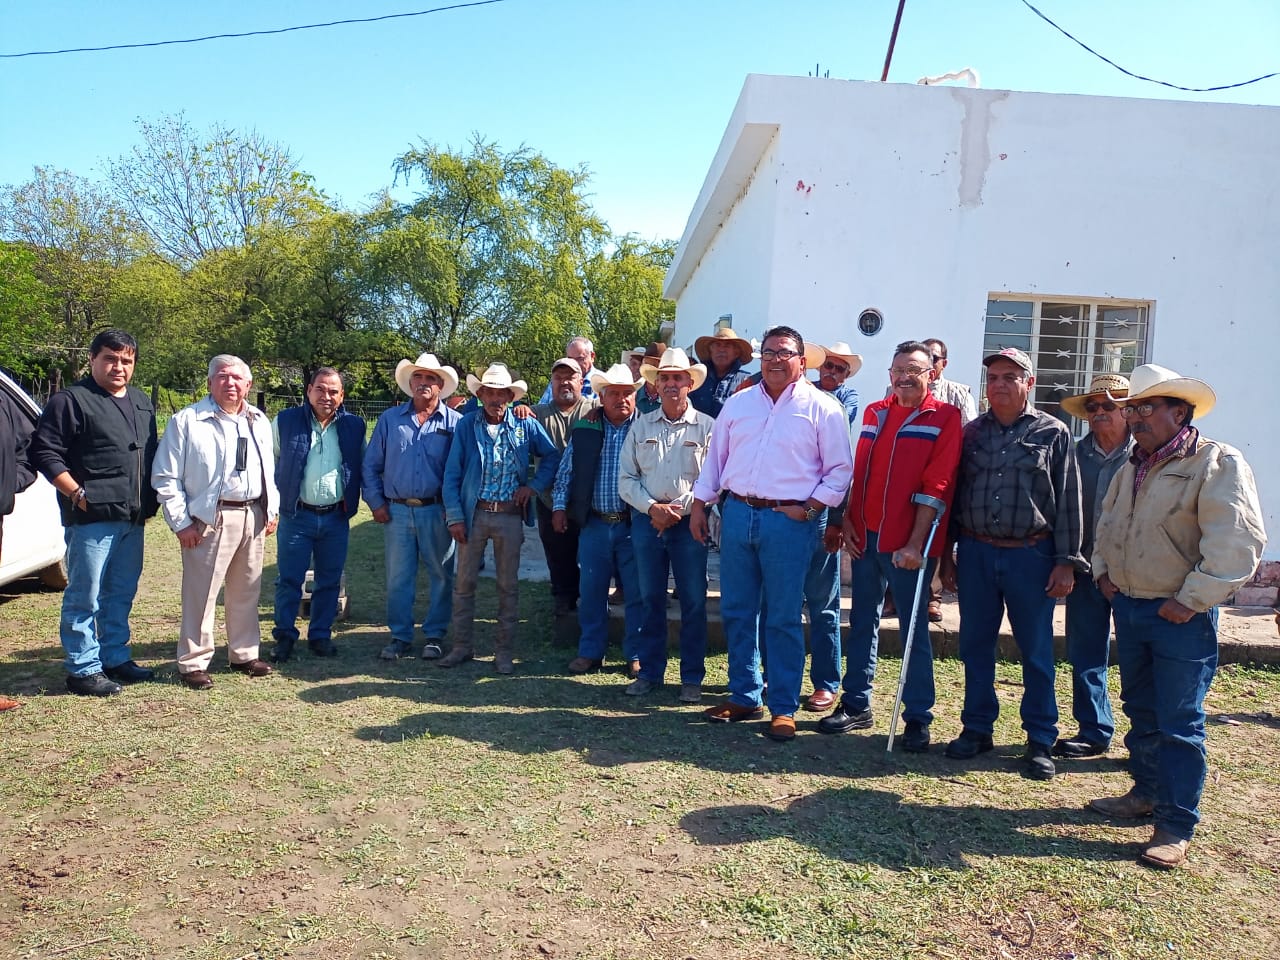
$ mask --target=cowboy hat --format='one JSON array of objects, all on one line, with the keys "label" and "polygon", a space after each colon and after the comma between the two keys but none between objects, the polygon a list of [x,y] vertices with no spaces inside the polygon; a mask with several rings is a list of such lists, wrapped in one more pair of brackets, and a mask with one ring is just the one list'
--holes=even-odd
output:
[{"label": "cowboy hat", "polygon": [[825,348],[817,344],[806,342],[804,348],[804,358],[806,369],[816,369],[820,367],[825,360],[827,355]]},{"label": "cowboy hat", "polygon": [[1068,396],[1059,401],[1061,408],[1073,416],[1083,420],[1089,417],[1084,405],[1090,397],[1105,396],[1113,400],[1127,396],[1129,389],[1129,379],[1117,374],[1106,373],[1094,375],[1085,393]]},{"label": "cowboy hat", "polygon": [[655,341],[650,343],[648,347],[644,349],[643,356],[641,363],[642,367],[648,366],[655,367],[658,365],[660,360],[668,348],[664,343]]},{"label": "cowboy hat", "polygon": [[1126,397],[1118,398],[1108,393],[1109,400],[1123,399],[1126,404],[1133,405],[1137,401],[1153,397],[1169,397],[1181,400],[1194,406],[1196,416],[1200,417],[1211,410],[1216,402],[1216,394],[1208,384],[1198,379],[1183,377],[1171,369],[1155,364],[1146,364],[1136,367],[1131,373],[1129,379],[1129,391]]},{"label": "cowboy hat", "polygon": [[471,393],[476,394],[481,386],[495,389],[506,389],[512,392],[514,401],[521,399],[527,392],[527,384],[522,380],[512,380],[510,372],[505,364],[496,362],[489,365],[478,378],[468,373],[466,380],[467,388]]},{"label": "cowboy hat", "polygon": [[740,337],[730,327],[723,327],[716,330],[713,335],[700,337],[695,340],[694,349],[698,358],[705,361],[710,359],[709,350],[712,344],[716,342],[725,342],[735,345],[739,351],[740,358],[743,363],[749,363],[752,358],[752,346],[750,342]]},{"label": "cowboy hat", "polygon": [[861,356],[853,352],[851,347],[845,341],[838,341],[830,346],[824,348],[827,357],[834,357],[845,362],[849,367],[848,376],[854,376],[860,369],[864,360]]},{"label": "cowboy hat", "polygon": [[458,374],[452,367],[440,364],[434,354],[424,352],[419,355],[416,361],[402,360],[397,364],[394,375],[395,382],[405,394],[412,396],[411,379],[414,372],[422,370],[435,374],[441,378],[443,382],[439,399],[443,400],[455,392],[459,384]]},{"label": "cowboy hat", "polygon": [[634,390],[639,388],[643,381],[634,379],[629,367],[620,363],[612,365],[607,371],[592,374],[589,379],[592,389],[597,395],[602,394],[605,388],[611,386],[625,386]]},{"label": "cowboy hat", "polygon": [[692,380],[692,389],[697,389],[705,381],[706,373],[706,367],[702,364],[691,365],[685,351],[680,348],[670,348],[665,351],[656,366],[642,366],[641,373],[643,378],[652,384],[656,384],[660,372],[688,372]]}]

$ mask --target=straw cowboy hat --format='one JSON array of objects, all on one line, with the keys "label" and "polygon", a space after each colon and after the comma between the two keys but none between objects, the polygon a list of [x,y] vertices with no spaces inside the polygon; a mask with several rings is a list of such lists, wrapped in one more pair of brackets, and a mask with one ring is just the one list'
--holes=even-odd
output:
[{"label": "straw cowboy hat", "polygon": [[705,361],[710,359],[709,350],[712,344],[717,342],[734,344],[737,348],[742,362],[747,364],[752,358],[752,346],[749,341],[740,337],[730,327],[723,327],[716,330],[713,335],[700,337],[695,340],[694,349],[698,358]]},{"label": "straw cowboy hat", "polygon": [[[1145,364],[1135,368],[1129,376],[1129,393],[1123,398],[1128,405],[1152,397],[1169,397],[1185,401],[1195,407],[1195,416],[1199,418],[1212,409],[1216,402],[1216,394],[1208,384],[1198,379],[1183,377],[1171,369],[1155,364]],[[1108,394],[1109,398],[1114,400],[1119,398]]]},{"label": "straw cowboy hat", "polygon": [[1112,400],[1125,398],[1129,391],[1129,380],[1121,375],[1108,373],[1095,375],[1084,393],[1065,397],[1060,402],[1061,408],[1073,416],[1083,420],[1089,417],[1084,405],[1090,397],[1105,396]]},{"label": "straw cowboy hat", "polygon": [[443,380],[443,386],[440,393],[440,400],[450,397],[455,392],[459,384],[458,374],[452,367],[440,364],[434,354],[425,352],[420,354],[416,361],[402,360],[397,364],[394,375],[395,382],[405,394],[412,396],[411,378],[414,372],[421,370],[435,374]]},{"label": "straw cowboy hat", "polygon": [[705,380],[707,371],[705,365],[701,364],[691,365],[685,351],[680,348],[670,348],[665,351],[656,366],[642,366],[641,373],[643,378],[652,384],[656,384],[660,372],[686,372],[690,374],[692,381],[692,389],[697,389]]},{"label": "straw cowboy hat", "polygon": [[512,391],[514,401],[521,399],[527,392],[527,383],[522,380],[512,380],[510,372],[506,365],[502,363],[493,363],[488,366],[479,378],[469,373],[466,379],[467,388],[472,394],[476,394],[481,386],[496,389],[504,389]]},{"label": "straw cowboy hat", "polygon": [[853,352],[849,344],[843,341],[837,341],[829,347],[824,348],[827,357],[834,357],[845,362],[849,367],[849,376],[855,375],[860,369],[863,363],[863,357]]},{"label": "straw cowboy hat", "polygon": [[589,379],[593,390],[597,394],[601,394],[606,387],[613,386],[624,386],[634,389],[638,389],[643,381],[634,379],[630,368],[622,363],[612,365],[606,372],[592,374]]}]

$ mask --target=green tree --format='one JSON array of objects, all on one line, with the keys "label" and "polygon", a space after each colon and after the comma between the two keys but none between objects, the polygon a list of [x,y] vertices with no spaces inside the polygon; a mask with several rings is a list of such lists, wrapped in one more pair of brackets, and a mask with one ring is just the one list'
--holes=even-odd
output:
[{"label": "green tree", "polygon": [[0,241],[0,364],[25,377],[45,376],[59,351],[56,330],[59,298],[36,274],[36,257],[29,248],[15,243]]},{"label": "green tree", "polygon": [[0,237],[21,245],[32,254],[35,275],[58,299],[58,318],[46,331],[53,364],[71,376],[82,372],[87,365],[86,347],[94,331],[108,323],[107,308],[112,280],[119,269],[147,250],[146,240],[134,220],[93,183],[64,171],[35,166],[30,182],[6,188],[0,199]]},{"label": "green tree", "polygon": [[622,350],[646,345],[657,338],[660,324],[674,319],[674,302],[662,299],[663,282],[676,248],[676,241],[646,242],[634,235],[624,235],[613,240],[606,249],[600,249],[587,258],[582,268],[583,292],[590,332],[598,354],[608,364],[615,362]]},{"label": "green tree", "polygon": [[120,202],[143,225],[161,251],[187,267],[212,252],[244,246],[253,230],[269,225],[290,226],[304,215],[316,194],[309,175],[301,172],[288,150],[253,131],[242,133],[217,123],[201,135],[180,114],[164,116],[154,122],[137,120],[141,143],[110,166],[110,181]]}]

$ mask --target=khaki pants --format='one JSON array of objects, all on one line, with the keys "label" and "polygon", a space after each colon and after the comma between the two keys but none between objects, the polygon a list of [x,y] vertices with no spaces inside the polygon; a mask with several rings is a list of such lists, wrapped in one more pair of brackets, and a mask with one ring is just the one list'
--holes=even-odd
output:
[{"label": "khaki pants", "polygon": [[453,646],[472,650],[476,584],[486,542],[493,540],[498,600],[497,633],[495,639],[495,650],[511,651],[518,618],[518,575],[521,547],[524,537],[522,515],[510,513],[489,513],[476,508],[466,544],[459,547],[458,564],[454,586],[451,639]]},{"label": "khaki pants", "polygon": [[256,503],[245,507],[219,507],[217,524],[205,527],[201,541],[195,547],[183,550],[181,634],[176,648],[179,672],[207,671],[213,657],[215,608],[219,588],[225,586],[225,619],[230,663],[244,663],[258,658],[261,635],[258,611],[262,574],[265,520],[262,505]]}]

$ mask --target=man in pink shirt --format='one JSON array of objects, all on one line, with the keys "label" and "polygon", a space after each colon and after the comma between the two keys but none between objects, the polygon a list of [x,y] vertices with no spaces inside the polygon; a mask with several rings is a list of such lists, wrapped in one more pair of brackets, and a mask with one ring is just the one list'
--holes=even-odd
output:
[{"label": "man in pink shirt", "polygon": [[[782,325],[766,331],[761,351],[762,382],[729,398],[716,421],[707,458],[694,486],[690,530],[696,540],[706,541],[708,508],[722,494],[721,567],[728,575],[722,579],[721,611],[729,653],[729,700],[704,712],[710,722],[734,722],[762,718],[759,637],[764,645],[769,667],[768,706],[773,717],[767,735],[778,741],[793,740],[805,659],[805,645],[801,617],[804,581],[811,556],[818,546],[818,519],[828,507],[840,506],[852,478],[852,459],[844,410],[832,398],[803,379],[805,346],[800,333]],[[768,613],[764,622],[759,623],[762,596]]]}]

